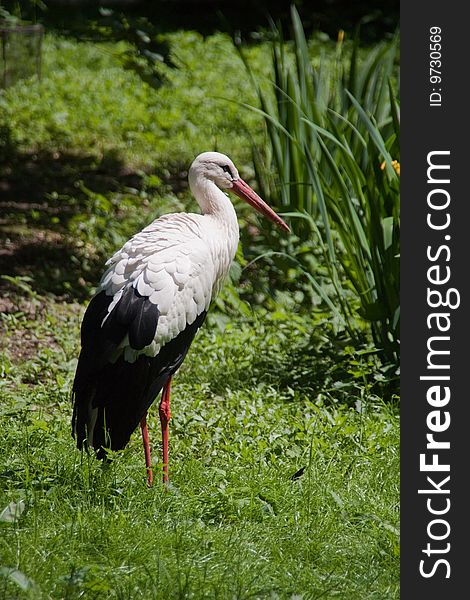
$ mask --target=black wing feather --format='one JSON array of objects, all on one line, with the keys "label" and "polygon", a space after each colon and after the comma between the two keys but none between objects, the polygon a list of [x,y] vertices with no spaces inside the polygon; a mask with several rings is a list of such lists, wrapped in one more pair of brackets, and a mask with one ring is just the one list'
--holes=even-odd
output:
[{"label": "black wing feather", "polygon": [[[171,375],[175,373],[181,365],[197,331],[204,321],[206,313],[204,311],[196,320],[175,338],[165,345],[156,357],[140,355],[134,363],[126,362],[122,356],[113,364],[106,365],[94,382],[93,390],[94,394],[93,407],[98,408],[97,418],[93,431],[93,445],[99,458],[106,457],[106,448],[116,451],[126,446],[132,434]],[[83,440],[86,435],[86,425],[82,427]],[[80,439],[77,435],[77,446],[81,447]],[[81,415],[77,414],[77,422],[81,421]]]},{"label": "black wing feather", "polygon": [[129,285],[124,291],[119,301],[113,309],[104,323],[101,328],[104,336],[118,345],[124,339],[125,335],[129,335],[129,343],[132,348],[136,350],[141,350],[152,342],[155,335],[158,322],[159,314],[158,306],[150,301],[148,297],[143,296],[133,287]]},{"label": "black wing feather", "polygon": [[139,350],[152,343],[154,338],[156,329],[154,325],[156,316],[158,322],[159,312],[158,307],[148,300],[145,302],[140,302],[135,314],[135,315],[129,325],[128,333],[129,337],[129,343],[132,348]]},{"label": "black wing feather", "polygon": [[105,456],[105,448],[120,450],[127,444],[131,435],[168,379],[181,365],[197,331],[205,319],[206,311],[202,312],[191,325],[163,347],[155,358],[141,355],[132,363],[125,360],[118,347],[127,334],[131,348],[141,350],[153,341],[159,317],[158,307],[130,286],[124,292],[120,300],[108,316],[108,308],[113,298],[102,292],[93,298],[88,307],[82,325],[82,349],[73,386],[74,408],[72,421],[73,433],[77,440],[77,445],[80,449],[88,437],[92,437],[92,444],[101,459]]}]

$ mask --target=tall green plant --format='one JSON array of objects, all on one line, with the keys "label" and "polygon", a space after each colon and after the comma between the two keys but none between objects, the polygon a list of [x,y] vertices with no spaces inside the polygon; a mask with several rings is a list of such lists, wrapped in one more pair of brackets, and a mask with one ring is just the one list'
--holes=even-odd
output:
[{"label": "tall green plant", "polygon": [[263,116],[269,140],[268,151],[263,154],[256,148],[256,175],[263,194],[292,217],[294,230],[302,244],[315,242],[321,249],[330,285],[321,285],[318,268],[304,250],[298,258],[311,285],[341,320],[352,336],[359,340],[366,324],[384,361],[394,363],[398,360],[399,344],[399,106],[395,96],[397,40],[380,44],[365,55],[359,48],[357,35],[349,55],[345,56],[342,39],[338,41],[335,60],[322,59],[318,68],[313,67],[308,43],[297,10],[292,7],[293,53],[283,40],[280,31],[272,47],[273,78],[268,89],[251,73],[258,92],[260,107],[249,107]]}]

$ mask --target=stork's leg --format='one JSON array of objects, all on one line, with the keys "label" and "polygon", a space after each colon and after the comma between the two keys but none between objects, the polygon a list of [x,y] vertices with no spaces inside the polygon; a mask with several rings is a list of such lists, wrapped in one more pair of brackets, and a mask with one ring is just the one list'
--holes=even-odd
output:
[{"label": "stork's leg", "polygon": [[147,412],[141,420],[140,425],[142,433],[143,444],[144,448],[145,460],[148,478],[147,483],[149,487],[153,485],[153,475],[151,465],[151,457],[149,439],[147,423],[146,420]]},{"label": "stork's leg", "polygon": [[170,376],[163,388],[162,397],[159,407],[159,412],[162,431],[163,455],[163,482],[168,483],[168,442],[169,422],[171,418],[170,405],[170,400],[171,376]]}]

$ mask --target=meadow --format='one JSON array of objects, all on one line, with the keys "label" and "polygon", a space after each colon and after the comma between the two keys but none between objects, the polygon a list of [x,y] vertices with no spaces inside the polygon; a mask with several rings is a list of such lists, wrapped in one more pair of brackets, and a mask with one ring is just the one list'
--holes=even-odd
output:
[{"label": "meadow", "polygon": [[[397,243],[398,146],[393,41],[372,50],[317,34],[307,41],[297,27],[297,37],[286,45],[285,65],[269,36],[237,49],[229,35],[179,31],[164,35],[172,59],[154,66],[158,86],[129,65],[129,42],[105,39],[79,40],[48,32],[45,37],[42,81],[26,80],[0,92],[1,290],[0,598],[37,599],[304,599],[385,600],[399,598],[399,440],[396,283],[387,273],[396,273]],[[237,202],[242,241],[230,277],[174,381],[170,441],[170,485],[147,487],[139,433],[105,468],[92,456],[76,451],[71,434],[71,385],[78,356],[80,320],[107,257],[138,229],[164,212],[196,209],[186,186],[187,168],[196,154],[207,149],[221,150],[234,160],[244,178],[254,183],[277,209],[291,215],[294,232],[286,241]],[[304,96],[296,96],[294,75],[302,61],[311,63],[314,76],[334,69],[336,87],[321,83],[324,113],[319,112],[318,79],[311,90],[297,82]],[[327,95],[338,96],[339,80],[347,87],[353,63],[360,74],[389,68],[384,79],[367,77],[354,90],[367,119],[341,88],[342,102],[328,109]],[[158,412],[155,407],[148,418],[156,473],[160,468]],[[310,196],[297,184],[286,195],[283,177],[291,180],[297,172],[297,183],[309,177]],[[356,211],[355,239],[346,237],[346,214]],[[368,217],[368,193],[386,198]],[[292,168],[283,174],[275,152],[281,147]],[[282,69],[294,69],[282,89]],[[270,83],[278,74],[277,100]],[[337,189],[352,202],[338,202]]]}]

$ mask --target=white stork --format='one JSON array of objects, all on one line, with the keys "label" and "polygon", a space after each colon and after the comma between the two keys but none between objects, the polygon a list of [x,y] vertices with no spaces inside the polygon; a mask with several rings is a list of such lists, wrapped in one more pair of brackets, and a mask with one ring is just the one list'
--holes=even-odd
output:
[{"label": "white stork", "polygon": [[239,241],[239,229],[235,211],[229,198],[220,188],[231,190],[288,232],[289,227],[240,177],[232,161],[225,155],[215,152],[204,152],[195,159],[189,170],[189,184],[203,214],[181,213],[161,216],[129,240],[107,263],[108,267],[84,316],[81,329],[81,350],[73,386],[74,403],[72,425],[78,448],[94,448],[99,458],[106,458],[106,449],[115,451],[125,447],[140,422],[149,486],[153,479],[146,417],[149,407],[163,388],[159,410],[163,442],[163,481],[168,482],[168,426],[170,418],[170,387],[172,377],[184,360],[194,336],[204,320],[212,298],[216,293],[228,271]]}]

